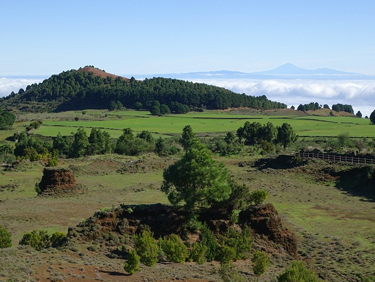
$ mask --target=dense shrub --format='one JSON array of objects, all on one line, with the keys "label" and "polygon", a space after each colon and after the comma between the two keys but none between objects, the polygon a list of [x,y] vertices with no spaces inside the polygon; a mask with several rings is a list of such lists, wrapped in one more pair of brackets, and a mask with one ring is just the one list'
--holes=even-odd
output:
[{"label": "dense shrub", "polygon": [[190,253],[189,260],[192,261],[193,261],[199,264],[204,264],[207,260],[206,258],[207,246],[206,246],[200,242],[195,242]]},{"label": "dense shrub", "polygon": [[312,282],[320,282],[321,280],[310,270],[306,268],[305,264],[301,261],[293,261],[290,267],[287,268],[284,273],[279,276],[277,281],[280,282],[295,282],[299,281]]},{"label": "dense shrub", "polygon": [[24,233],[23,237],[19,243],[21,245],[29,245],[35,249],[39,251],[46,247],[50,240],[50,238],[46,231],[40,230],[33,230],[35,231]]},{"label": "dense shrub", "polygon": [[151,231],[146,229],[139,235],[134,235],[135,250],[137,254],[140,254],[140,261],[147,266],[151,267],[157,263],[158,259],[158,246],[155,239],[154,240],[153,235]]},{"label": "dense shrub", "polygon": [[3,227],[0,224],[0,248],[7,248],[12,246],[11,234]]},{"label": "dense shrub", "polygon": [[125,263],[124,268],[124,270],[130,274],[134,274],[135,272],[139,271],[140,258],[137,254],[135,250],[131,250],[128,255],[127,260]]},{"label": "dense shrub", "polygon": [[66,240],[66,234],[61,232],[56,232],[52,234],[50,238],[50,242],[52,246],[53,247],[57,247],[62,245]]},{"label": "dense shrub", "polygon": [[159,243],[164,253],[167,257],[167,259],[173,262],[182,263],[184,263],[187,257],[188,257],[188,253],[187,248],[182,241],[177,235],[173,234],[168,238],[160,238]]},{"label": "dense shrub", "polygon": [[263,190],[257,190],[250,193],[250,201],[256,205],[258,205],[264,202],[268,197],[268,192]]},{"label": "dense shrub", "polygon": [[253,271],[256,276],[259,277],[266,271],[269,266],[270,263],[268,255],[265,253],[260,251],[256,251],[253,255],[252,261],[253,267]]},{"label": "dense shrub", "polygon": [[[234,255],[233,260],[241,259],[245,259],[249,257],[251,251],[253,239],[252,241],[252,234],[250,229],[247,226],[240,232],[232,228],[228,228],[228,229],[224,236],[220,236],[220,240],[221,250],[224,245],[234,250]],[[228,262],[221,259],[218,261],[224,262]],[[228,250],[224,251],[228,253]],[[222,249],[220,253],[223,251]]]},{"label": "dense shrub", "polygon": [[240,275],[232,263],[221,263],[220,266],[219,272],[220,276],[224,282],[243,282],[247,281],[244,277],[240,276]]},{"label": "dense shrub", "polygon": [[207,226],[208,225],[204,225],[201,227],[200,240],[201,244],[207,247],[206,255],[205,255],[208,262],[215,260],[216,256],[217,256],[218,248],[219,247],[216,239],[213,233]]},{"label": "dense shrub", "polygon": [[0,130],[11,128],[16,119],[16,117],[12,112],[0,110]]},{"label": "dense shrub", "polygon": [[154,139],[148,131],[144,131],[135,138],[133,132],[130,128],[125,128],[122,135],[118,138],[115,149],[115,152],[119,154],[129,155],[134,156],[132,155],[137,155],[144,152],[149,152],[153,151],[155,147],[154,143]]},{"label": "dense shrub", "polygon": [[159,156],[163,156],[174,155],[180,152],[181,150],[181,145],[179,145],[178,141],[177,141],[173,138],[164,138],[160,137],[156,140],[155,145],[155,153],[159,155]]},{"label": "dense shrub", "polygon": [[223,246],[220,246],[217,257],[217,260],[224,264],[227,263],[233,262],[236,258],[236,252],[234,248],[226,245],[221,245]]}]

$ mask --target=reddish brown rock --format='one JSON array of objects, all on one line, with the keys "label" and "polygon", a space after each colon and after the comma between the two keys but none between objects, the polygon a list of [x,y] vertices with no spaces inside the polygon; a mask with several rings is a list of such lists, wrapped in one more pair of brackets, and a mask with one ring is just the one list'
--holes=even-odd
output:
[{"label": "reddish brown rock", "polygon": [[[155,238],[171,234],[178,234],[182,237],[189,238],[195,237],[185,228],[188,218],[188,214],[184,211],[173,207],[160,204],[154,204],[152,205],[122,205],[121,207],[100,211],[77,226],[69,229],[68,236],[69,238],[77,237],[85,241],[89,241],[102,238],[106,238],[109,234],[114,233],[118,236],[126,235],[133,235],[140,232],[148,225],[153,232]],[[214,233],[218,235],[225,233],[229,227],[236,228],[247,225],[251,228],[254,234],[262,235],[265,239],[283,247],[288,254],[295,257],[297,254],[297,241],[295,235],[285,227],[285,225],[272,204],[264,204],[266,205],[252,206],[240,213],[238,224],[233,225],[226,214],[212,209],[202,209],[199,215],[199,222],[205,222]]]},{"label": "reddish brown rock", "polygon": [[39,184],[40,194],[45,195],[73,194],[81,190],[77,184],[74,176],[71,170],[62,168],[45,168],[43,172],[43,176],[41,181]]},{"label": "reddish brown rock", "polygon": [[264,235],[276,243],[281,245],[291,256],[297,257],[297,239],[294,233],[287,228],[285,226],[282,219],[273,205],[270,203],[262,205],[255,206],[251,206],[246,210],[241,212],[239,216],[239,223],[245,224],[249,225],[252,230],[257,234]]}]

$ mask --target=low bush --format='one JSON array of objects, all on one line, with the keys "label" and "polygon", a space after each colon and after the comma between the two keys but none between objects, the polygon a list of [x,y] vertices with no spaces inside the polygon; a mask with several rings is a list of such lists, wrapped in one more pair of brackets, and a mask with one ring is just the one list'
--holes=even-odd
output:
[{"label": "low bush", "polygon": [[252,192],[251,191],[250,197],[250,201],[256,205],[262,204],[268,197],[268,192],[263,190],[257,190]]},{"label": "low bush", "polygon": [[200,236],[200,240],[201,244],[207,247],[206,255],[205,255],[208,262],[215,260],[216,257],[218,252],[218,247],[219,247],[215,236],[211,230],[206,226],[208,225],[203,225],[200,230],[201,232]]},{"label": "low bush", "polygon": [[[234,250],[234,255],[233,260],[241,259],[245,259],[249,257],[252,247],[252,241],[253,243],[251,231],[247,226],[240,232],[231,228],[228,229],[225,235],[220,237],[220,241],[221,249],[225,246],[229,247]],[[226,261],[222,261],[222,259],[218,260],[222,262],[228,262]],[[223,249],[219,252],[222,253]]]},{"label": "low bush", "polygon": [[127,261],[125,262],[124,269],[126,272],[130,274],[134,274],[135,272],[139,271],[140,258],[137,254],[135,250],[131,250],[128,255]]},{"label": "low bush", "polygon": [[29,245],[35,249],[39,251],[41,250],[49,244],[50,238],[46,231],[40,230],[33,230],[35,231],[24,233],[23,237],[19,243],[21,245]]},{"label": "low bush", "polygon": [[287,268],[284,273],[279,276],[278,275],[277,281],[280,282],[294,282],[298,281],[315,282],[320,282],[321,280],[315,275],[313,271],[306,268],[305,264],[301,261],[293,261],[290,267]]},{"label": "low bush", "polygon": [[0,248],[7,248],[12,246],[11,234],[3,227],[0,224]]},{"label": "low bush", "polygon": [[66,240],[66,234],[65,234],[61,232],[57,232],[53,233],[50,237],[47,232],[48,231],[40,230],[32,230],[34,231],[25,233],[19,243],[21,245],[29,245],[35,249],[39,251],[43,249],[44,248],[51,246],[56,248],[57,247],[61,246]]},{"label": "low bush", "polygon": [[268,255],[265,253],[260,251],[256,251],[253,255],[252,261],[253,265],[253,271],[256,276],[259,277],[266,271],[269,266],[270,263]]},{"label": "low bush", "polygon": [[52,246],[53,247],[57,247],[62,245],[66,240],[66,234],[61,232],[56,232],[52,234],[50,238],[50,242]]},{"label": "low bush", "polygon": [[240,275],[233,264],[231,263],[221,263],[219,271],[219,274],[223,281],[226,282],[244,282],[246,281],[244,277],[240,276]]},{"label": "low bush", "polygon": [[153,233],[149,230],[145,229],[140,235],[134,235],[135,250],[137,254],[140,254],[140,261],[147,266],[151,267],[155,265],[158,260],[158,246],[155,239],[153,237]]},{"label": "low bush", "polygon": [[189,260],[192,261],[193,261],[199,264],[204,264],[207,260],[206,258],[207,246],[204,245],[200,242],[196,242],[193,244],[192,251],[191,249]]},{"label": "low bush", "polygon": [[234,248],[226,245],[222,245],[219,249],[217,257],[217,260],[224,264],[225,264],[233,262],[236,258],[236,252]]},{"label": "low bush", "polygon": [[184,263],[187,257],[188,257],[188,253],[187,248],[182,241],[177,235],[173,234],[168,238],[160,238],[159,243],[162,249],[168,260],[179,263]]}]

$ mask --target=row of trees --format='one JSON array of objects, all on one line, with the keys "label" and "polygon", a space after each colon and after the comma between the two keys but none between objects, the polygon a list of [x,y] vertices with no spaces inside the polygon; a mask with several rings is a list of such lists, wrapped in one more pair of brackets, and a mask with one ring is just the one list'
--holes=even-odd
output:
[{"label": "row of trees", "polygon": [[283,123],[282,126],[275,126],[269,122],[262,126],[259,122],[255,122],[251,123],[247,121],[243,127],[238,128],[237,135],[240,140],[244,139],[246,145],[251,145],[260,144],[266,142],[272,144],[281,144],[285,148],[296,141],[298,137],[293,130],[290,124],[286,123]]},{"label": "row of trees", "polygon": [[229,107],[248,107],[262,109],[287,108],[285,104],[271,101],[265,96],[255,97],[242,94],[238,94],[226,89],[201,83],[194,83],[176,79],[158,78],[147,79],[140,81],[133,78],[129,81],[121,78],[114,79],[110,77],[102,78],[86,72],[71,70],[52,76],[41,83],[29,85],[26,90],[20,89],[17,95],[14,93],[2,99],[4,105],[19,101],[27,102],[32,101],[42,102],[55,101],[54,105],[50,104],[51,107],[55,107],[58,103],[58,110],[92,108],[108,108],[109,100],[117,104],[110,103],[111,108],[117,108],[119,102],[127,108],[135,108],[136,103],[142,104],[144,108],[151,110],[150,104],[155,100],[159,101],[160,105],[167,105],[173,113],[180,105],[185,106],[185,110],[193,110],[201,108],[218,109],[225,109]]},{"label": "row of trees", "polygon": [[[13,138],[16,142],[14,151],[11,145],[4,145],[0,147],[0,155],[9,154],[14,154],[16,157],[28,159],[32,161],[43,159],[56,159],[60,157],[78,158],[83,156],[103,154],[113,152],[120,154],[133,156],[146,152],[154,152],[161,156],[173,155],[181,151],[181,146],[186,150],[196,138],[190,126],[186,126],[183,131],[182,137],[163,138],[161,137],[155,140],[151,133],[147,131],[143,131],[135,135],[133,131],[129,128],[124,129],[123,134],[116,140],[112,139],[109,133],[96,128],[92,128],[90,134],[87,134],[85,129],[81,128],[77,129],[75,134],[67,136],[63,136],[59,133],[53,140],[39,137],[35,137],[26,133],[15,133]],[[274,144],[279,144],[286,147],[296,141],[297,137],[290,125],[286,123],[279,127],[275,127],[271,122],[263,126],[257,122],[251,123],[247,122],[237,130],[237,137],[233,132],[228,132],[225,138],[217,138],[207,142],[210,149],[223,155],[234,154],[238,153],[244,149],[244,145],[255,145],[260,144],[265,151],[273,151]],[[203,146],[200,142],[196,140],[198,147]]]},{"label": "row of trees", "polygon": [[351,105],[343,104],[336,104],[332,105],[332,110],[338,112],[342,111],[352,114],[354,114],[354,111]]},{"label": "row of trees", "polygon": [[[312,102],[308,104],[300,104],[297,108],[298,111],[314,111],[322,108],[322,107],[323,106],[316,102]],[[339,104],[333,104],[332,106],[332,110],[338,112],[342,111],[354,114],[354,113],[353,109],[351,105],[343,104],[337,103]],[[328,105],[326,104],[324,104],[323,108],[325,109],[330,109]]]}]

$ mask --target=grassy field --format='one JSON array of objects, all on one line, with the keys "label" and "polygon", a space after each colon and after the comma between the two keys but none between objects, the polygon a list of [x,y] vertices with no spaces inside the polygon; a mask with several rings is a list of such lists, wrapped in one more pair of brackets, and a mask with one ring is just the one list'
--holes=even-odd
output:
[{"label": "grassy field", "polygon": [[[290,123],[298,135],[303,136],[336,136],[344,132],[349,132],[351,137],[375,137],[375,131],[370,123],[368,119],[363,119],[351,117],[290,116],[278,116],[233,114],[223,111],[209,111],[201,113],[190,113],[182,115],[172,115],[160,117],[151,116],[149,112],[141,111],[130,111],[132,110],[104,113],[92,110],[83,115],[79,112],[73,112],[67,113],[63,116],[58,114],[54,117],[50,113],[48,119],[43,119],[43,125],[38,129],[33,132],[45,136],[56,136],[58,132],[64,135],[68,135],[75,131],[79,127],[83,127],[89,130],[93,127],[100,128],[108,131],[112,137],[118,137],[124,128],[130,128],[137,132],[147,130],[154,133],[165,134],[170,134],[181,133],[184,126],[191,125],[194,131],[198,133],[224,133],[230,131],[235,131],[247,121],[252,122],[259,122],[263,125],[270,121],[276,126],[280,126],[285,122]],[[75,116],[79,116],[79,121],[74,120]]]},{"label": "grassy field", "polygon": [[[168,203],[166,195],[160,191],[163,169],[177,160],[179,156],[163,159],[151,153],[138,157],[129,157],[112,154],[74,159],[61,159],[59,165],[72,170],[79,184],[86,188],[86,193],[68,197],[40,197],[35,194],[35,183],[40,182],[44,167],[41,162],[24,162],[14,171],[0,171],[0,223],[12,233],[14,247],[0,251],[0,281],[5,281],[9,278],[19,281],[29,281],[30,277],[36,281],[122,281],[167,281],[171,278],[188,282],[220,281],[217,264],[211,263],[203,266],[187,263],[183,265],[159,264],[154,268],[142,267],[140,273],[132,277],[124,276],[123,259],[115,259],[88,251],[86,246],[78,246],[74,249],[62,252],[52,249],[39,252],[17,245],[24,233],[36,229],[43,229],[51,233],[56,231],[67,232],[68,228],[76,225],[94,214],[98,210],[123,204]],[[316,161],[299,168],[283,169],[261,168],[254,166],[257,156],[240,156],[222,157],[214,156],[219,161],[224,162],[237,182],[247,184],[251,190],[262,189],[269,191],[268,202],[272,203],[298,236],[300,257],[329,281],[359,281],[359,274],[369,275],[375,273],[375,214],[375,203],[363,197],[352,196],[336,187],[336,180],[324,174],[325,163]],[[183,127],[189,123],[197,133],[220,134],[229,131],[234,131],[246,121],[257,121],[263,124],[269,122],[280,125],[284,122],[289,122],[300,136],[335,136],[346,131],[353,137],[375,137],[375,131],[366,119],[347,117],[292,116],[262,115],[255,113],[248,115],[237,112],[211,111],[164,117],[154,117],[144,111],[123,111],[113,112],[89,110],[84,112],[73,112],[20,115],[12,130],[0,131],[0,141],[13,135],[14,131],[23,131],[31,120],[42,119],[44,124],[33,133],[54,137],[59,132],[68,135],[80,126],[89,131],[91,127],[105,128],[113,137],[118,137],[124,128],[130,127],[137,132],[147,130],[161,134],[181,133]],[[289,262],[273,255],[271,269],[258,281],[272,281]],[[251,262],[247,261],[235,264],[246,278],[252,281]]]},{"label": "grassy field", "polygon": [[[364,198],[352,196],[336,188],[333,179],[324,182],[316,180],[324,175],[317,175],[317,168],[325,163],[314,163],[300,168],[286,169],[260,169],[253,166],[255,159],[249,156],[237,157],[228,158],[214,157],[219,161],[223,161],[230,170],[235,180],[240,183],[245,183],[252,190],[261,188],[269,192],[268,202],[273,203],[282,217],[286,219],[299,237],[299,254],[316,270],[328,277],[327,281],[357,281],[353,277],[360,273],[368,275],[374,271],[375,259],[371,254],[375,251],[375,216],[371,211],[375,209],[375,203],[368,201]],[[70,168],[74,173],[78,183],[88,189],[84,194],[68,197],[37,197],[33,186],[40,181],[44,167],[40,162],[24,163],[15,171],[2,171],[0,177],[0,222],[12,233],[13,243],[16,249],[23,233],[36,229],[44,229],[51,233],[56,231],[67,232],[68,227],[74,226],[92,215],[98,210],[117,206],[123,203],[128,204],[168,203],[166,195],[160,191],[162,180],[162,169],[175,161],[179,158],[163,159],[151,154],[140,157],[127,157],[114,155],[94,156],[77,159],[60,160],[60,166]],[[123,260],[98,255],[94,256],[82,246],[76,246],[77,251],[69,252],[58,252],[50,250],[40,253],[26,249],[25,257],[31,251],[35,257],[19,263],[34,273],[32,277],[39,277],[41,281],[47,281],[52,273],[59,273],[68,281],[76,281],[73,275],[77,266],[85,270],[85,278],[80,276],[81,280],[95,280],[95,270],[89,274],[90,265],[102,270],[101,277],[105,277],[105,281],[118,281],[121,277]],[[216,273],[211,280],[207,276],[218,268],[211,263],[198,268],[194,265],[177,266],[180,272],[174,272],[180,280],[193,281],[186,278],[200,277],[203,281],[220,281]],[[171,275],[171,268],[161,265],[151,269],[143,267],[136,281],[142,281],[148,277],[157,277],[152,281],[158,281],[159,275]],[[273,257],[273,266],[260,281],[271,281],[287,262]],[[18,255],[0,250],[0,257],[16,262]],[[250,280],[249,261],[237,265]],[[40,270],[41,261],[56,268],[48,273]],[[19,277],[24,278],[21,270],[17,270]],[[2,273],[9,274],[7,266]],[[23,254],[24,250],[20,249],[17,254]],[[248,164],[240,167],[239,162]],[[347,280],[342,277],[352,277]],[[78,257],[78,253],[85,254]]]}]

